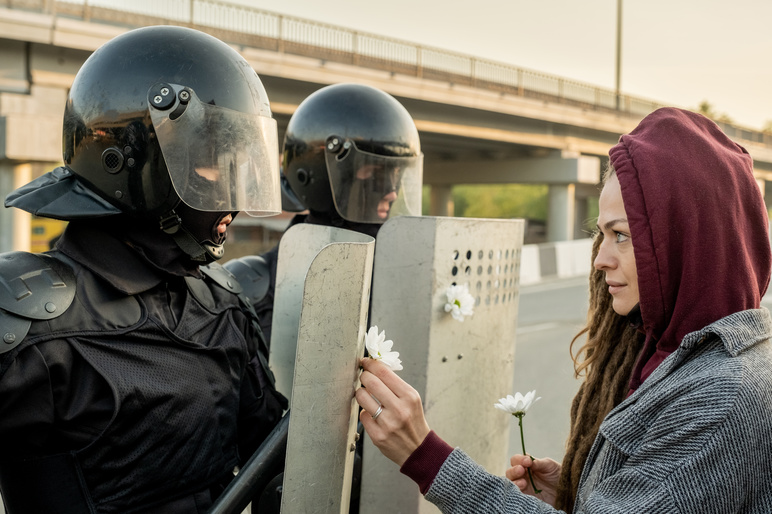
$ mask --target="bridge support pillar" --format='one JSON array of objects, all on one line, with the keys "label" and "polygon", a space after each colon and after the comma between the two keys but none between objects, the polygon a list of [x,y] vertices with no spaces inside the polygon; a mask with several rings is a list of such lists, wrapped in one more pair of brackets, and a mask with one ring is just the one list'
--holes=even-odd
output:
[{"label": "bridge support pillar", "polygon": [[[12,209],[0,208],[0,253],[17,250],[29,251],[31,235],[31,215],[18,209]],[[28,163],[18,163],[7,160],[0,160],[0,195],[3,200],[8,193],[32,180],[32,166]]]},{"label": "bridge support pillar", "polygon": [[575,214],[574,222],[573,239],[580,239],[589,237],[585,223],[588,220],[590,211],[588,198],[576,195]]},{"label": "bridge support pillar", "polygon": [[429,215],[434,216],[454,216],[454,204],[452,196],[452,185],[446,185],[432,184],[430,187],[430,202]]},{"label": "bridge support pillar", "polygon": [[576,213],[575,188],[575,184],[550,184],[548,194],[548,211],[547,238],[549,242],[573,240],[575,232],[575,217]]}]

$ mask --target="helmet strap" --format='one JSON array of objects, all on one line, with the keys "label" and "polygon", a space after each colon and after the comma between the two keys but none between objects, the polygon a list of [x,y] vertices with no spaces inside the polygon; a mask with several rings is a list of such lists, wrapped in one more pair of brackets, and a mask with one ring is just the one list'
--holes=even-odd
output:
[{"label": "helmet strap", "polygon": [[175,242],[194,262],[207,263],[213,262],[220,259],[224,254],[224,248],[222,244],[216,244],[210,241],[205,241],[199,242],[184,226],[181,219],[173,209],[160,218],[160,228],[166,233],[172,236]]}]

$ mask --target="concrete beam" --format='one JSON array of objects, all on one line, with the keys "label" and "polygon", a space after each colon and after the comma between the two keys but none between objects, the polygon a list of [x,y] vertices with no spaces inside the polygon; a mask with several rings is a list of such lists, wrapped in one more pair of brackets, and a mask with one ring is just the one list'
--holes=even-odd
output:
[{"label": "concrete beam", "polygon": [[16,9],[0,8],[0,32],[3,38],[21,41],[45,43],[50,44],[52,41],[52,32],[54,25],[54,16],[47,14],[37,13]]},{"label": "concrete beam", "polygon": [[505,142],[514,144],[560,150],[567,150],[580,153],[595,155],[607,155],[610,145],[605,142],[601,142],[586,138],[529,132],[517,130],[517,125],[513,125],[508,129],[501,129],[457,123],[440,122],[432,120],[416,119],[415,122],[419,132],[430,132],[438,134],[458,136],[471,139]]},{"label": "concrete beam", "polygon": [[29,94],[0,93],[0,158],[18,161],[49,162],[59,162],[62,157],[62,120],[67,93],[66,89],[33,85]]},{"label": "concrete beam", "polygon": [[[341,63],[327,62],[317,58],[305,57],[252,48],[237,48],[259,74],[265,74],[324,85],[338,82],[351,81],[372,85],[398,97],[411,98],[416,100],[450,105],[584,128],[609,133],[614,138],[633,129],[641,119],[637,117],[631,117],[554,103],[546,109],[543,101],[535,99],[453,84],[446,82],[410,76]],[[605,145],[598,155],[606,155],[609,145]]]},{"label": "concrete beam", "polygon": [[67,94],[67,88],[34,85],[33,83],[29,94],[4,93],[0,93],[0,115],[4,116],[13,115],[26,115],[36,117],[48,117],[56,119],[61,123],[63,116]]},{"label": "concrete beam", "polygon": [[[55,87],[63,89],[69,89],[79,69],[91,53],[90,51],[79,50],[48,45],[32,44],[30,51],[30,72],[33,85]],[[64,103],[60,106],[63,110]]]},{"label": "concrete beam", "polygon": [[599,183],[593,184],[586,184],[576,183],[575,195],[577,199],[598,198],[600,194],[600,187]]},{"label": "concrete beam", "polygon": [[53,88],[37,88],[33,85],[33,90],[38,89],[37,94],[30,95],[0,94],[0,104],[3,108],[0,112],[0,158],[19,161],[30,161],[59,162],[62,157],[62,116],[66,95],[66,90]]},{"label": "concrete beam", "polygon": [[56,18],[56,26],[52,36],[52,44],[67,48],[91,51],[95,50],[103,44],[117,36],[130,30],[129,28],[75,20],[62,17]]},{"label": "concrete beam", "polygon": [[446,184],[492,184],[515,183],[556,184],[571,184],[575,183],[596,184],[600,181],[600,158],[588,156],[580,156],[576,158],[547,157],[500,160],[458,161],[440,161],[426,162],[424,168],[424,183],[433,185]]},{"label": "concrete beam", "polygon": [[0,46],[0,91],[8,91],[22,93],[26,93],[29,89],[29,85],[27,65],[27,53],[26,51],[27,43],[21,41],[3,40]]},{"label": "concrete beam", "polygon": [[18,161],[42,161],[59,162],[62,157],[62,123],[61,118],[37,118],[29,115],[15,114],[0,117],[0,159],[6,159]]}]

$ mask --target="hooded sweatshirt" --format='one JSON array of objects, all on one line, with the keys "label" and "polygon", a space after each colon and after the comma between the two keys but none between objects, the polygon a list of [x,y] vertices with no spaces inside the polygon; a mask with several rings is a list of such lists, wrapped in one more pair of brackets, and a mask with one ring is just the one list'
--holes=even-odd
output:
[{"label": "hooded sweatshirt", "polygon": [[630,133],[621,137],[618,144],[609,151],[610,161],[618,176],[630,229],[637,269],[641,316],[646,337],[643,349],[631,375],[630,390],[635,390],[669,354],[678,347],[685,335],[735,312],[758,308],[769,283],[772,260],[768,235],[768,215],[759,187],[754,178],[752,159],[744,148],[730,140],[714,122],[699,114],[674,108],[662,108],[650,114]]}]

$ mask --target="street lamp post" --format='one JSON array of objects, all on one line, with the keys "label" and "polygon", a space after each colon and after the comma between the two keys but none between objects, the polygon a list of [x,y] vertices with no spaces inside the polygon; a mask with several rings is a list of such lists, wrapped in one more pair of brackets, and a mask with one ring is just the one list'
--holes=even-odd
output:
[{"label": "street lamp post", "polygon": [[621,37],[622,29],[622,0],[617,0],[617,15],[616,38],[616,75],[615,79],[616,99],[616,109],[621,110],[621,93],[620,89],[621,75],[621,43],[622,35]]}]

